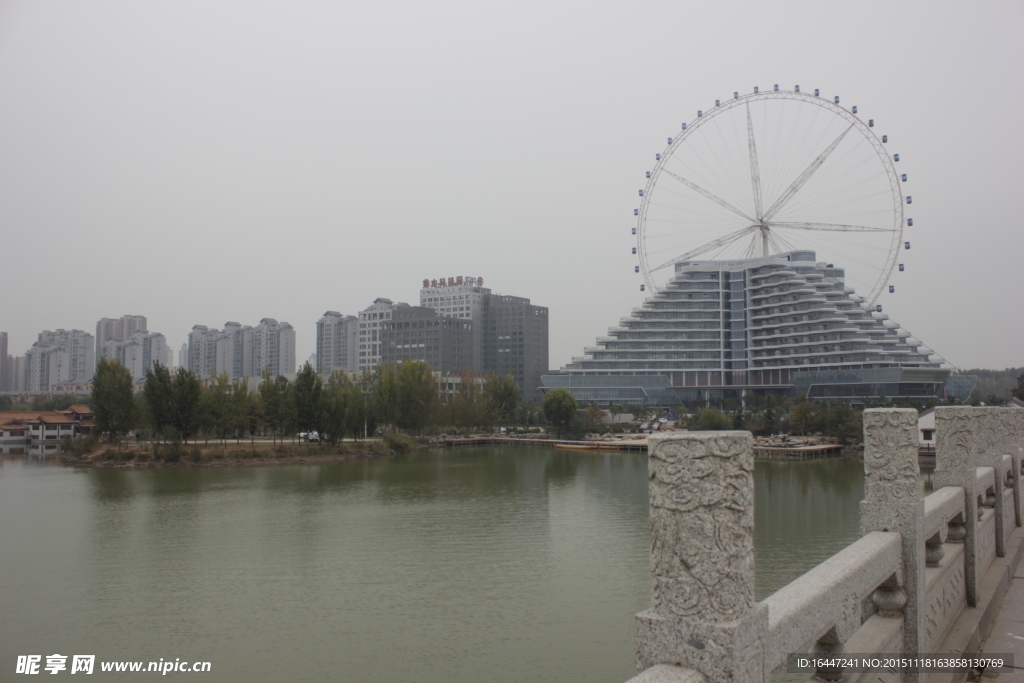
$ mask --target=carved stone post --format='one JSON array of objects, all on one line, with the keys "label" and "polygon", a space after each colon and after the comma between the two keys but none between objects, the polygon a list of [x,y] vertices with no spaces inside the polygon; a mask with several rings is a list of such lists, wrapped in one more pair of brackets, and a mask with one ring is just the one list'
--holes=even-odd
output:
[{"label": "carved stone post", "polygon": [[[920,478],[918,459],[918,412],[913,409],[867,409],[863,415],[864,441],[865,496],[860,508],[862,535],[872,531],[900,532],[902,539],[902,551],[905,603],[902,609],[904,621],[903,653],[914,656],[925,650],[925,571],[924,504],[919,494]],[[904,680],[917,680],[916,671]]]},{"label": "carved stone post", "polygon": [[964,513],[962,521],[965,532],[963,540],[964,546],[966,594],[967,604],[972,607],[977,605],[979,579],[977,549],[978,513],[976,492],[975,431],[981,428],[972,412],[977,409],[968,407],[939,407],[935,409],[936,431],[936,467],[933,475],[934,489],[946,486],[960,486],[964,491]]},{"label": "carved stone post", "polygon": [[637,615],[637,664],[640,671],[660,663],[696,669],[710,681],[745,683],[763,680],[763,655],[767,634],[767,608],[754,603],[753,508],[753,441],[749,432],[697,432],[651,436],[649,443],[650,504],[652,591],[651,608]]}]

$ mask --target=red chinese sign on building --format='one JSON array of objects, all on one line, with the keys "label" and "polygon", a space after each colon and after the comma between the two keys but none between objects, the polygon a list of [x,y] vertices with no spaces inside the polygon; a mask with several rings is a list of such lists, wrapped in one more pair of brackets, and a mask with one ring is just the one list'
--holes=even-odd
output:
[{"label": "red chinese sign on building", "polygon": [[423,289],[466,285],[469,286],[483,286],[484,280],[482,277],[463,276],[457,276],[453,277],[444,277],[436,279],[423,279]]}]

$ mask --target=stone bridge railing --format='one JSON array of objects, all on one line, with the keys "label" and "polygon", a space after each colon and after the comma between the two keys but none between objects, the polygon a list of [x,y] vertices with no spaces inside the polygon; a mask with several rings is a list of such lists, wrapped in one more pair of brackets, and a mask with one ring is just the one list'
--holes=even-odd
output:
[{"label": "stone bridge railing", "polygon": [[[991,621],[1020,556],[1022,531],[1022,459],[1024,455],[1024,409],[945,407],[936,409],[937,451],[933,493],[922,500],[919,490],[917,411],[910,409],[869,409],[864,412],[865,497],[861,504],[862,538],[758,604],[754,599],[753,511],[753,441],[747,432],[702,432],[651,436],[649,445],[652,591],[651,608],[637,615],[637,675],[630,683],[761,682],[786,669],[788,656],[793,653],[907,655],[947,652],[975,652],[987,618]],[[882,669],[867,673],[819,669],[815,675],[825,680],[862,681],[922,680],[925,673],[904,669]]]}]

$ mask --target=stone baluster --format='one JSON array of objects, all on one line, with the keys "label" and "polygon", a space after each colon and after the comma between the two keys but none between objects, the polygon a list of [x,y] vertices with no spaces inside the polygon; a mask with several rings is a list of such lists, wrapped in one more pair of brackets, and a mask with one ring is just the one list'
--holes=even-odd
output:
[{"label": "stone baluster", "polygon": [[640,671],[658,665],[685,667],[701,672],[709,681],[744,683],[764,680],[763,657],[767,635],[767,608],[754,602],[753,509],[753,440],[748,432],[695,432],[654,435],[649,439],[649,459],[652,592],[651,608],[637,615],[637,666]]},{"label": "stone baluster", "polygon": [[[967,604],[972,607],[977,606],[979,580],[977,548],[978,512],[976,485],[976,432],[982,428],[980,421],[975,420],[974,407],[937,407],[935,411],[936,429],[936,464],[933,479],[935,489],[947,486],[961,487],[964,492],[964,514],[956,520],[963,528],[966,594]],[[953,542],[961,533],[950,522],[949,540]]]},{"label": "stone baluster", "polygon": [[[876,591],[875,602],[882,616],[893,617],[900,615],[904,618],[903,653],[914,654],[922,652],[925,629],[925,569],[924,504],[919,494],[920,476],[918,461],[918,442],[917,411],[913,409],[867,409],[863,414],[864,444],[865,495],[860,510],[862,535],[874,531],[899,532],[902,540],[903,586],[883,586]],[[892,594],[899,596],[899,609],[890,606]],[[916,672],[903,680],[917,680]]]},{"label": "stone baluster", "polygon": [[944,556],[943,541],[941,532],[936,532],[933,536],[926,541],[925,558],[926,567],[939,567],[941,561]]}]

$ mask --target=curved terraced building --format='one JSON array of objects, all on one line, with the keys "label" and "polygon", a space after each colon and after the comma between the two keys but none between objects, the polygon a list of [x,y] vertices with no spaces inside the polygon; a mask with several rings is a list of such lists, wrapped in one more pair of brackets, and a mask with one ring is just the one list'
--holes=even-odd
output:
[{"label": "curved terraced building", "polygon": [[734,261],[686,261],[675,264],[675,272],[667,286],[636,308],[578,358],[557,373],[543,376],[544,390],[565,386],[583,403],[668,406],[702,399],[737,397],[749,394],[803,394],[813,399],[929,399],[953,390],[962,395],[964,386],[946,386],[952,370],[931,359],[930,352],[845,285],[844,269],[816,260],[814,251],[794,251],[757,258]]}]

